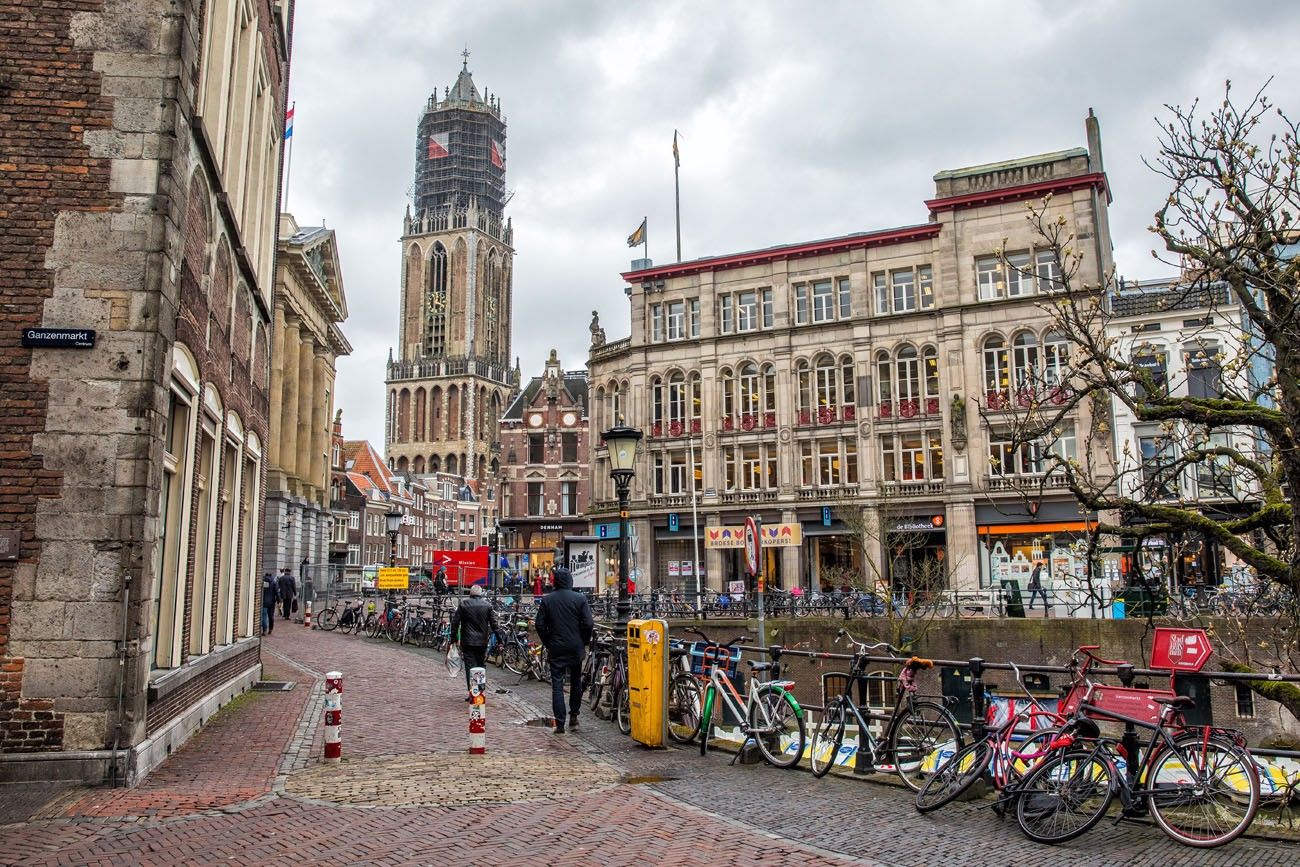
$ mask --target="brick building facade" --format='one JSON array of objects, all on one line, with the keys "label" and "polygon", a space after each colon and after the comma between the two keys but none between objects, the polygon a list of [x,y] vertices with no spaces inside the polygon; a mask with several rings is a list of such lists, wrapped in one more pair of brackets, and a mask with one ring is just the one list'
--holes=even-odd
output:
[{"label": "brick building facade", "polygon": [[[0,275],[0,454],[0,565],[0,778],[133,778],[147,772],[217,708],[256,679],[261,664],[255,631],[257,554],[267,432],[272,267],[292,2],[285,0],[107,3],[87,2],[5,3],[0,3],[0,173],[0,247],[7,265]],[[94,330],[93,348],[29,348],[22,343],[30,328]]]}]

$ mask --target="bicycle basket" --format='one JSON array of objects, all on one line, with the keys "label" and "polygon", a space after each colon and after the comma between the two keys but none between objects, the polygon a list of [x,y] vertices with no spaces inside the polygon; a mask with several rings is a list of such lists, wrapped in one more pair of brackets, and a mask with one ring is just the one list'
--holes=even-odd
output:
[{"label": "bicycle basket", "polygon": [[691,670],[694,675],[708,676],[715,667],[729,677],[734,677],[738,670],[742,654],[740,650],[718,645],[714,645],[701,641],[692,642],[690,650]]}]

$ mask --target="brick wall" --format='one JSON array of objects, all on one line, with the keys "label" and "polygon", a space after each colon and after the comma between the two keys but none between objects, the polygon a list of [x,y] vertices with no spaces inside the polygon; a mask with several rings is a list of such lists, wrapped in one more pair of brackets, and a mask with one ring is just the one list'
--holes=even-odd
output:
[{"label": "brick wall", "polygon": [[100,92],[100,75],[91,68],[91,52],[76,48],[70,34],[72,15],[100,10],[99,0],[50,0],[40,3],[0,0],[0,259],[6,264],[0,271],[0,531],[16,529],[22,534],[21,562],[0,562],[0,751],[45,749],[62,743],[63,718],[48,698],[21,700],[25,661],[9,655],[16,576],[32,574],[37,552],[36,516],[38,499],[60,497],[62,473],[47,469],[33,438],[45,429],[48,395],[47,383],[31,377],[32,350],[21,348],[21,332],[27,327],[43,325],[44,304],[54,293],[54,273],[45,267],[45,258],[54,240],[56,219],[63,210],[102,211],[117,208],[122,197],[108,192],[109,159],[93,158],[83,138],[110,126],[112,107]]},{"label": "brick wall", "polygon": [[260,646],[256,645],[192,679],[179,688],[148,705],[146,734],[151,736],[188,709],[195,703],[227,681],[250,669],[260,663]]}]

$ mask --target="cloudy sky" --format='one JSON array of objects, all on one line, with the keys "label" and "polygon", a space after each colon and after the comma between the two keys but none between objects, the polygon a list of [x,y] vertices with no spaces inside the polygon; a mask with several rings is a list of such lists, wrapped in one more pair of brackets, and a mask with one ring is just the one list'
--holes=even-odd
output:
[{"label": "cloudy sky", "polygon": [[355,354],[339,362],[338,396],[347,435],[383,445],[383,365],[396,337],[401,221],[412,179],[416,121],[429,94],[454,82],[467,44],[475,83],[500,97],[508,123],[508,177],[516,244],[513,354],[521,358],[524,377],[538,374],[551,347],[571,370],[585,364],[590,310],[598,310],[610,340],[628,334],[628,308],[619,276],[634,256],[624,239],[648,215],[652,260],[674,261],[672,133],[680,129],[683,255],[684,259],[925,221],[935,171],[1085,145],[1083,120],[1091,106],[1101,121],[1105,162],[1115,200],[1110,212],[1120,272],[1139,280],[1169,273],[1151,258],[1150,217],[1166,189],[1141,161],[1155,152],[1156,122],[1165,104],[1220,99],[1225,78],[1244,92],[1275,76],[1269,92],[1276,103],[1300,113],[1300,4],[1285,2],[976,2],[770,2],[759,0],[622,3],[609,0],[480,0],[471,4],[418,0],[298,0],[290,79],[296,118],[287,209],[303,224],[325,224],[338,231],[350,317],[344,327]]}]

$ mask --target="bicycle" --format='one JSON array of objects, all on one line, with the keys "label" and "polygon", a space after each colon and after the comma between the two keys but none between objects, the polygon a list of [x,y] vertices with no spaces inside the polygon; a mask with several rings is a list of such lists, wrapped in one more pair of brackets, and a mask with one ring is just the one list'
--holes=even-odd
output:
[{"label": "bicycle", "polygon": [[836,640],[845,639],[854,647],[853,660],[841,694],[829,700],[818,725],[814,727],[809,753],[810,765],[815,777],[824,777],[837,761],[849,722],[856,723],[858,735],[858,757],[869,757],[870,769],[893,770],[912,791],[920,790],[925,780],[923,775],[927,760],[938,745],[951,742],[961,748],[962,740],[959,724],[946,707],[937,702],[917,699],[916,671],[934,665],[930,660],[913,656],[905,661],[899,675],[894,706],[884,733],[879,740],[872,733],[865,714],[851,696],[852,685],[867,675],[868,651],[883,648],[896,655],[902,652],[887,643],[868,644],[856,639],[844,629],[838,629]]},{"label": "bicycle", "polygon": [[1015,678],[1030,703],[1023,709],[1012,708],[1008,721],[994,726],[995,710],[988,694],[987,728],[985,737],[958,749],[937,767],[917,793],[915,805],[918,812],[927,813],[953,802],[967,791],[981,777],[990,775],[999,795],[993,807],[998,816],[1008,811],[1018,793],[1014,784],[1037,766],[1036,762],[1071,741],[1060,741],[1061,728],[1067,721],[1061,714],[1045,709],[1025,686],[1019,667],[1011,663]]},{"label": "bicycle", "polygon": [[690,649],[674,641],[670,647],[670,670],[676,669],[670,679],[667,706],[669,737],[677,743],[690,744],[699,730],[703,704],[703,691],[699,678],[691,670],[689,659]]},{"label": "bicycle", "polygon": [[[788,768],[797,765],[802,757],[807,739],[803,710],[788,689],[794,681],[780,680],[779,648],[770,648],[773,660],[769,662],[748,661],[751,677],[743,698],[725,672],[732,660],[732,649],[744,636],[738,637],[721,646],[698,629],[688,629],[708,643],[704,650],[705,665],[709,668],[709,679],[705,689],[699,731],[701,757],[707,753],[715,713],[719,702],[741,722],[741,729],[746,741],[752,738],[766,761],[775,767]],[[770,672],[771,680],[760,682],[755,676],[762,672]]]},{"label": "bicycle", "polygon": [[[1029,839],[1048,844],[1075,839],[1103,819],[1116,795],[1123,805],[1117,821],[1149,815],[1167,836],[1185,845],[1200,848],[1218,847],[1238,838],[1251,824],[1261,801],[1258,771],[1238,732],[1206,726],[1184,726],[1179,713],[1195,703],[1185,696],[1152,694],[1150,700],[1161,708],[1154,723],[1101,705],[1096,686],[1087,676],[1087,663],[1079,666],[1078,655],[1102,665],[1123,664],[1095,657],[1093,645],[1076,650],[1075,661],[1081,672],[1076,679],[1084,688],[1074,711],[1075,724],[1088,735],[1097,730],[1095,719],[1123,723],[1127,730],[1124,739],[1097,736],[1081,739],[1042,762],[1021,784],[1016,807],[1017,823]],[[1132,732],[1138,727],[1152,731],[1145,749],[1140,749]],[[1116,756],[1125,760],[1121,770]]]}]

